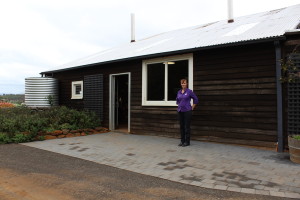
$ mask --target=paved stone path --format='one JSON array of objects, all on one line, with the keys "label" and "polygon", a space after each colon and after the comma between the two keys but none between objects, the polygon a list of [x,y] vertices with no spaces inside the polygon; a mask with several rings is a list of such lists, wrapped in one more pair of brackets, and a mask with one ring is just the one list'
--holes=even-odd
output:
[{"label": "paved stone path", "polygon": [[279,153],[271,151],[257,149],[223,144],[209,143],[197,141],[192,141],[190,147],[178,147],[178,139],[149,136],[132,135],[114,132],[80,137],[58,139],[27,143],[25,145],[63,154],[139,173],[201,187],[245,193],[267,195],[300,199],[300,165],[290,162],[288,153]]}]

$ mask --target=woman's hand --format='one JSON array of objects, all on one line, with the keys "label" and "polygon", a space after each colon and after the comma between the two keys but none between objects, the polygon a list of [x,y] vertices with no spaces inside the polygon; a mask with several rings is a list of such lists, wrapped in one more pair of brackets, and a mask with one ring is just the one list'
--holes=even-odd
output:
[{"label": "woman's hand", "polygon": [[196,106],[196,104],[193,104],[192,106],[192,110],[194,110]]}]

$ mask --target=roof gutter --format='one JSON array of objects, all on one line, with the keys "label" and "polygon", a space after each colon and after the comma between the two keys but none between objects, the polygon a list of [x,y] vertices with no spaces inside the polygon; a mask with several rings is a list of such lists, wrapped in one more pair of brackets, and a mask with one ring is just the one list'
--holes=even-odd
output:
[{"label": "roof gutter", "polygon": [[285,35],[295,35],[300,34],[300,29],[293,29],[291,30],[287,30],[285,33]]},{"label": "roof gutter", "polygon": [[280,36],[276,37],[268,38],[254,40],[242,41],[243,42],[230,43],[201,47],[192,48],[168,52],[158,53],[147,55],[132,57],[121,59],[107,61],[103,62],[84,65],[66,68],[56,70],[46,71],[39,73],[42,75],[50,73],[56,73],[66,71],[75,70],[87,67],[92,67],[98,65],[110,64],[112,63],[128,61],[140,59],[148,59],[156,57],[160,57],[172,55],[176,54],[180,54],[189,53],[201,50],[205,50],[219,48],[231,47],[235,46],[253,44],[270,42],[286,40],[286,36]]}]

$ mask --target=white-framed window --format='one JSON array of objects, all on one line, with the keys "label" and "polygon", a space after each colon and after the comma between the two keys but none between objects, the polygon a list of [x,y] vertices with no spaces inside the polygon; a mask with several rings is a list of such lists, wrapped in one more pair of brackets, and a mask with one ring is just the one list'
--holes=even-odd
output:
[{"label": "white-framed window", "polygon": [[83,81],[74,81],[70,84],[72,84],[71,86],[72,90],[72,94],[71,99],[83,99]]},{"label": "white-framed window", "polygon": [[193,54],[185,54],[183,55],[166,57],[154,59],[144,60],[142,68],[142,106],[176,106],[176,98],[178,90],[181,88],[180,79],[188,79],[189,84],[188,87],[193,90]]}]

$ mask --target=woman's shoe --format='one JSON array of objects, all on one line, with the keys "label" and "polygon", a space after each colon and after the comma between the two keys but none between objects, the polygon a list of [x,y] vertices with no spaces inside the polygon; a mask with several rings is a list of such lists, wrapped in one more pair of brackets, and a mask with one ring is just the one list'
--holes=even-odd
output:
[{"label": "woman's shoe", "polygon": [[182,147],[185,147],[191,145],[189,143],[186,143],[182,144]]}]

